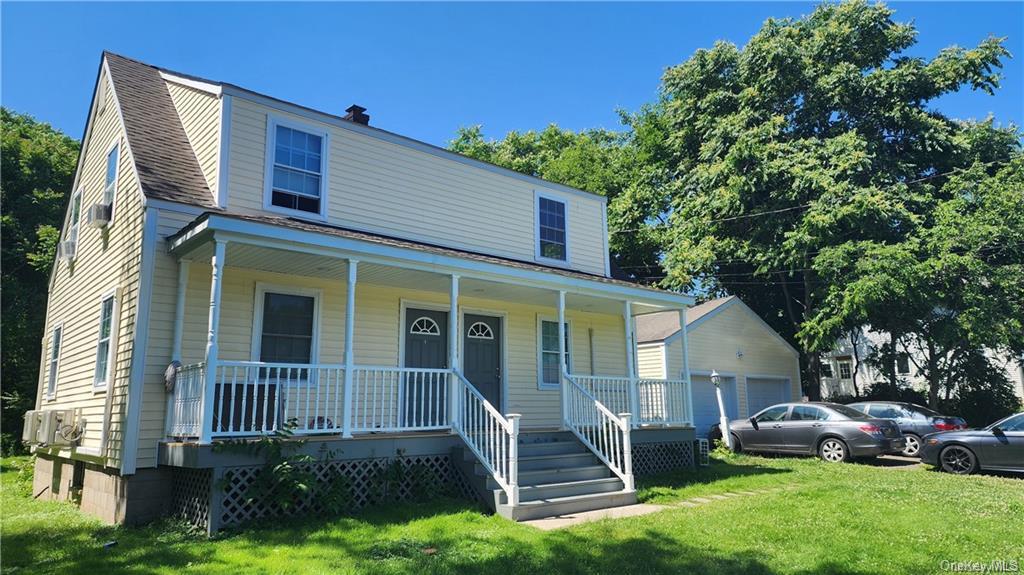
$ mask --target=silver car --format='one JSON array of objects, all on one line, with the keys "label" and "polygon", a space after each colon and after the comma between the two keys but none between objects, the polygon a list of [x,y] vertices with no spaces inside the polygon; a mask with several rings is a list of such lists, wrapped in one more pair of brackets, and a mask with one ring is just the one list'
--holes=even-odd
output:
[{"label": "silver car", "polygon": [[896,424],[888,420],[871,418],[863,413],[844,405],[821,402],[779,404],[766,408],[748,419],[729,422],[735,450],[740,451],[790,453],[817,455],[828,462],[843,462],[859,457],[870,457],[901,452],[905,447],[905,440]]}]

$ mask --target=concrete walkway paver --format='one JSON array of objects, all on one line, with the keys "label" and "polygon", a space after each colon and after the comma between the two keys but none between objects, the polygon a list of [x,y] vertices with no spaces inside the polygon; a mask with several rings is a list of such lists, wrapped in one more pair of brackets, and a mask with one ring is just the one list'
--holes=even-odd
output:
[{"label": "concrete walkway paver", "polygon": [[620,518],[644,515],[668,509],[666,505],[640,504],[582,512],[547,518],[525,521],[521,523],[546,531],[568,527],[582,523],[609,518]]}]

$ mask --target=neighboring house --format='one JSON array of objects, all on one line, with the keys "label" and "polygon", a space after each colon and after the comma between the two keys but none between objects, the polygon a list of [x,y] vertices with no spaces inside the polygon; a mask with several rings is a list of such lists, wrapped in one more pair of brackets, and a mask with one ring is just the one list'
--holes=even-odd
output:
[{"label": "neighboring house", "polygon": [[[876,350],[889,343],[889,335],[865,328],[838,341],[835,350],[822,354],[821,371],[822,394],[827,397],[852,396],[857,392],[863,394],[875,383],[888,380],[889,375],[867,360]],[[916,366],[924,363],[924,355],[914,348],[897,344],[899,353],[896,359],[896,372],[899,379],[914,389],[927,393],[928,383]],[[1015,359],[1011,357],[991,354],[996,364],[1002,367],[1019,398],[1024,402],[1024,358]]]},{"label": "neighboring house", "polygon": [[[211,448],[220,439],[254,437],[286,429],[308,438],[318,477],[347,476],[355,507],[370,500],[391,463],[431,473],[439,484],[459,486],[510,518],[537,517],[635,502],[634,473],[694,464],[689,391],[679,349],[671,373],[640,382],[635,375],[632,316],[660,311],[683,315],[693,298],[617,280],[610,277],[605,198],[500,168],[370,126],[364,109],[353,105],[342,118],[226,84],[183,75],[106,52],[101,60],[73,192],[50,288],[37,410],[72,409],[81,436],[73,446],[37,445],[35,492],[49,498],[79,497],[83,508],[111,522],[139,522],[172,511],[211,529],[272,513],[271,505],[245,500],[260,460]],[[404,482],[389,493],[399,498],[415,490]]]},{"label": "neighboring house", "polygon": [[772,404],[800,399],[799,353],[737,297],[732,296],[709,301],[691,308],[687,314],[686,330],[680,328],[679,313],[659,312],[637,317],[638,362],[640,377],[665,378],[684,378],[684,344],[688,343],[692,379],[693,419],[698,437],[707,437],[711,428],[719,424],[720,412],[710,375],[714,370],[720,375],[724,402],[728,417],[732,419],[749,417]]}]

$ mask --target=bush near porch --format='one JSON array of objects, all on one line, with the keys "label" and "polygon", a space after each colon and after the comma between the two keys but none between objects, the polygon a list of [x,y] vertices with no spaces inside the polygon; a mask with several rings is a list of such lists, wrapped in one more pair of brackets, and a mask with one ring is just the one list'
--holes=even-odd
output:
[{"label": "bush near porch", "polygon": [[[694,507],[676,507],[651,515],[586,524],[549,533],[482,513],[471,504],[451,499],[377,509],[349,517],[278,521],[207,540],[169,522],[138,529],[106,527],[86,517],[69,504],[31,500],[26,458],[3,459],[1,509],[3,516],[0,567],[4,573],[315,573],[731,573],[807,573],[864,574],[941,572],[941,561],[1024,560],[1024,542],[1018,525],[1024,513],[1024,479],[989,476],[955,477],[917,467],[898,469],[861,464],[831,465],[810,459],[740,456],[714,460],[710,468],[651,477],[640,487],[643,501],[670,505],[695,497],[783,487],[770,493],[716,500]],[[103,549],[110,540],[118,545]]]}]

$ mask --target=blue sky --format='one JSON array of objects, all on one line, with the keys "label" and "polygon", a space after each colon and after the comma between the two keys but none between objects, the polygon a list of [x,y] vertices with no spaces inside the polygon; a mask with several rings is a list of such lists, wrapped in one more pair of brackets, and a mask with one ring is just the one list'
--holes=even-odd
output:
[{"label": "blue sky", "polygon": [[[369,108],[372,124],[442,146],[459,126],[482,124],[489,137],[555,123],[567,128],[618,127],[616,108],[632,110],[655,98],[662,71],[722,38],[742,45],[768,17],[798,16],[812,11],[813,3],[541,4],[159,4],[30,4],[3,2],[0,100],[5,106],[34,116],[80,138],[101,50],[107,49],[164,67],[224,81],[337,114],[354,102]],[[936,107],[956,118],[982,118],[992,113],[1001,123],[1024,123],[1024,3],[893,3],[897,20],[917,23],[920,41],[908,54],[929,56],[945,45],[973,46],[989,35],[1008,36],[1007,47],[1016,56],[1004,70],[1004,87],[994,96],[968,91],[941,99]]]}]

